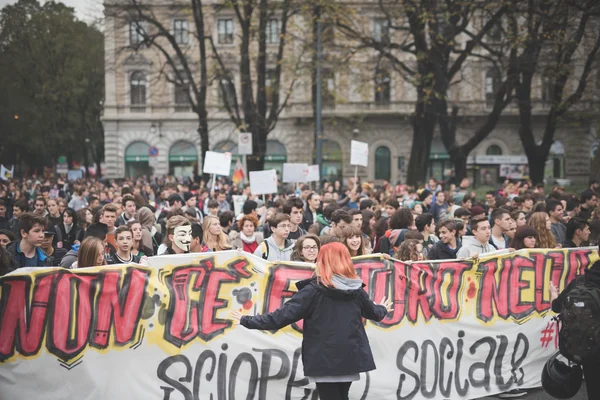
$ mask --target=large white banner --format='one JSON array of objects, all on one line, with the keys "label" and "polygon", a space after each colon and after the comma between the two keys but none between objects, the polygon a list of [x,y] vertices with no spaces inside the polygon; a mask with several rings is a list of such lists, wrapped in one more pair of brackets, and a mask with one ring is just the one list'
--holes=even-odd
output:
[{"label": "large white banner", "polygon": [[[187,399],[317,399],[316,387],[304,377],[301,359],[302,321],[276,333],[251,330],[233,324],[228,315],[235,309],[251,315],[275,310],[294,294],[296,280],[312,277],[311,265],[296,263],[270,263],[239,251],[150,257],[150,268],[135,265],[66,270],[58,268],[23,269],[0,279],[0,398],[5,399]],[[593,249],[537,250],[471,261],[450,260],[441,262],[408,264],[371,255],[353,260],[371,298],[378,302],[385,296],[394,300],[394,309],[381,323],[365,322],[377,367],[352,385],[350,399],[472,399],[514,389],[540,386],[541,367],[557,347],[556,324],[552,321],[547,289],[551,280],[561,289],[599,257]]]}]

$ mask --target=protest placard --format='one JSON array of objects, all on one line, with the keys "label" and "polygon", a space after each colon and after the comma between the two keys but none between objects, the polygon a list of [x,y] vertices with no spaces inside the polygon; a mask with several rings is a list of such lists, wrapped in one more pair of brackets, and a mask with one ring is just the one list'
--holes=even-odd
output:
[{"label": "protest placard", "polygon": [[229,176],[231,168],[231,153],[224,153],[209,151],[207,151],[205,157],[204,162],[203,173],[224,176]]},{"label": "protest placard", "polygon": [[350,163],[351,165],[368,167],[368,155],[369,157],[368,143],[352,140],[351,143],[351,159]]},{"label": "protest placard", "polygon": [[249,176],[251,193],[255,195],[277,193],[277,178],[276,171],[272,169],[273,170],[255,171],[250,171]]},{"label": "protest placard", "polygon": [[283,166],[283,179],[282,179],[284,183],[293,183],[306,182],[306,175],[305,171],[309,164],[301,163],[284,163]]},{"label": "protest placard", "polygon": [[320,170],[319,165],[309,165],[306,170],[306,176],[305,181],[308,182],[312,182],[319,181],[320,179]]}]

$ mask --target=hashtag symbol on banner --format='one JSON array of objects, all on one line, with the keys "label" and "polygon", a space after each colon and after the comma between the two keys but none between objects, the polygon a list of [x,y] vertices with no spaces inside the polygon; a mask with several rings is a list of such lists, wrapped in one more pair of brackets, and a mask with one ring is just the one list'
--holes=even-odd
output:
[{"label": "hashtag symbol on banner", "polygon": [[547,348],[549,344],[552,340],[555,332],[552,322],[549,322],[544,330],[541,331],[541,336],[540,341],[542,344],[542,348]]}]

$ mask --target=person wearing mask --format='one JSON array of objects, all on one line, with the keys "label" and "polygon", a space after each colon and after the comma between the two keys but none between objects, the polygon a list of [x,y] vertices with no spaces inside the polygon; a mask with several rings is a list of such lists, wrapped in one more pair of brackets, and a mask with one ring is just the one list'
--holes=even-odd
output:
[{"label": "person wearing mask", "polygon": [[242,216],[238,223],[240,230],[239,232],[231,231],[229,235],[233,249],[241,250],[248,253],[253,254],[264,239],[262,233],[255,230],[258,228],[258,221],[257,217],[251,214]]},{"label": "person wearing mask", "polygon": [[551,231],[551,223],[550,218],[546,212],[539,211],[541,212],[534,212],[531,216],[529,220],[528,225],[532,227],[536,230],[537,234],[537,247],[539,248],[552,249],[557,247],[556,241]]},{"label": "person wearing mask", "polygon": [[204,244],[212,251],[218,251],[231,250],[232,247],[229,238],[223,231],[218,217],[209,215],[204,218],[203,228],[204,240]]},{"label": "person wearing mask", "polygon": [[78,228],[77,223],[77,216],[75,210],[68,208],[63,213],[62,223],[54,227],[54,230],[56,234],[54,238],[54,247],[59,248],[63,248],[69,251],[73,245],[77,243]]},{"label": "person wearing mask", "polygon": [[300,237],[296,242],[292,253],[290,257],[290,261],[296,261],[312,263],[316,263],[316,262],[321,246],[319,238],[315,235],[311,234],[307,234],[307,235]]},{"label": "person wearing mask", "polygon": [[72,264],[72,269],[93,267],[106,265],[105,252],[105,244],[103,240],[94,236],[89,236],[84,239],[78,251],[77,259]]},{"label": "person wearing mask", "polygon": [[566,230],[566,241],[562,245],[563,248],[573,248],[582,247],[586,246],[591,232],[590,229],[590,225],[588,221],[584,219],[580,218],[573,218],[568,222]]},{"label": "person wearing mask", "polygon": [[[392,308],[392,302],[383,298],[378,306],[370,299],[363,288],[363,282],[356,273],[347,249],[340,243],[332,243],[322,248],[316,263],[316,277],[296,283],[298,292],[278,310],[268,314],[252,316],[244,316],[238,311],[231,312],[231,318],[248,329],[277,330],[297,321],[304,320],[302,355],[305,376],[312,382],[316,383],[320,399],[348,399],[348,393],[352,382],[360,379],[360,373],[375,370],[375,365],[363,323],[363,318],[381,321]],[[332,337],[337,338],[334,346],[325,345]]]},{"label": "person wearing mask", "polygon": [[288,239],[291,225],[289,215],[282,213],[277,213],[268,221],[271,232],[271,236],[263,241],[257,248],[253,254],[268,261],[290,261],[291,254],[293,250],[294,243]]},{"label": "person wearing mask", "polygon": [[514,238],[512,239],[510,247],[515,249],[515,250],[536,248],[537,235],[537,231],[532,227],[527,225],[517,228]]},{"label": "person wearing mask", "polygon": [[137,205],[135,200],[133,196],[128,194],[128,195],[123,196],[122,203],[124,207],[124,211],[118,217],[115,222],[115,226],[118,227],[125,225],[130,221],[135,220],[135,214],[137,210]]},{"label": "person wearing mask", "polygon": [[52,257],[53,262],[53,266],[59,266],[63,257],[67,254],[67,249],[63,248],[57,248],[53,247],[54,237],[56,233],[54,230],[46,230],[44,233],[44,239],[40,248],[50,257]]},{"label": "person wearing mask", "polygon": [[438,230],[439,234],[439,239],[428,252],[427,257],[430,260],[434,260],[457,259],[457,253],[461,247],[459,241],[459,232],[456,221],[448,219],[440,223]]},{"label": "person wearing mask", "polygon": [[464,236],[461,247],[457,253],[457,258],[467,258],[471,257],[476,258],[482,254],[494,252],[496,249],[490,242],[491,231],[490,228],[490,224],[487,218],[471,219],[471,230],[474,236]]},{"label": "person wearing mask", "polygon": [[294,197],[287,200],[283,207],[283,213],[284,213],[290,216],[290,232],[287,238],[295,242],[298,238],[308,233],[301,226],[303,218],[303,203],[301,199],[296,197]]},{"label": "person wearing mask", "polygon": [[181,254],[190,252],[191,236],[191,222],[185,217],[181,215],[176,215],[171,217],[167,220],[164,244],[166,245],[166,251],[160,255],[173,254]]},{"label": "person wearing mask", "polygon": [[15,240],[15,236],[14,233],[9,230],[5,229],[0,229],[0,247],[7,248],[9,244]]},{"label": "person wearing mask", "polygon": [[306,208],[303,214],[303,219],[302,228],[306,231],[317,221],[318,213],[321,203],[321,198],[319,194],[315,192],[311,192],[307,197],[306,202],[307,203]]},{"label": "person wearing mask", "polygon": [[19,224],[20,235],[21,239],[14,242],[7,247],[8,252],[14,259],[19,268],[24,267],[40,267],[53,266],[54,263],[52,257],[48,256],[41,248],[44,238],[44,234],[46,222],[45,217],[32,213],[27,212],[20,215]]},{"label": "person wearing mask", "polygon": [[340,242],[345,245],[349,252],[352,257],[360,256],[370,254],[370,252],[367,246],[366,241],[360,229],[353,225],[349,225],[349,226],[343,229],[340,239]]}]

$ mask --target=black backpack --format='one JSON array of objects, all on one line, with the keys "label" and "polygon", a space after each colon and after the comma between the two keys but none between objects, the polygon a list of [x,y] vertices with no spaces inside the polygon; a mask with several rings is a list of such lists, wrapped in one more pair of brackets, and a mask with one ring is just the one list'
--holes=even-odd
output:
[{"label": "black backpack", "polygon": [[600,288],[594,285],[583,283],[575,285],[568,293],[564,302],[562,311],[558,317],[562,324],[559,334],[559,349],[561,354],[569,360],[580,365],[585,363],[590,360],[597,360],[600,355]]}]

